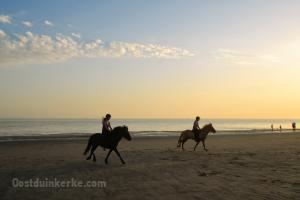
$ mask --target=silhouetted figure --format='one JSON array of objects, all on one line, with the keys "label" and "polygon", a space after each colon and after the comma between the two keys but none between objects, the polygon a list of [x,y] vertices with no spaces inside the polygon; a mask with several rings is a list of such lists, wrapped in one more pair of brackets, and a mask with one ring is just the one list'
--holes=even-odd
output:
[{"label": "silhouetted figure", "polygon": [[194,150],[195,152],[197,145],[198,147],[199,142],[202,141],[203,147],[205,151],[208,151],[205,146],[205,140],[209,132],[215,133],[216,131],[212,125],[211,122],[210,124],[206,124],[201,130],[201,135],[200,133],[199,138],[197,141],[194,136],[194,132],[191,130],[186,130],[182,132],[179,138],[177,147],[178,147],[182,146],[182,150],[184,150],[184,143],[189,139],[194,139],[196,141],[196,145],[194,146]]},{"label": "silhouetted figure", "polygon": [[93,160],[95,163],[96,159],[94,152],[99,145],[103,147],[104,148],[110,149],[105,159],[105,163],[107,164],[108,162],[108,158],[113,150],[118,156],[123,164],[125,164],[125,163],[117,149],[117,147],[120,141],[123,137],[128,140],[131,140],[131,137],[127,127],[125,126],[118,126],[120,127],[115,127],[111,132],[110,134],[99,134],[97,133],[92,135],[89,139],[88,144],[85,150],[84,155],[86,155],[90,150],[90,152],[89,156],[85,159],[90,160],[92,155],[93,156]]},{"label": "silhouetted figure", "polygon": [[292,124],[293,131],[297,130],[296,129],[296,123],[294,121]]},{"label": "silhouetted figure", "polygon": [[199,139],[199,135],[201,131],[200,127],[199,126],[200,117],[198,116],[197,116],[194,122],[192,132],[194,133],[194,137],[197,142]]},{"label": "silhouetted figure", "polygon": [[281,125],[279,127],[281,133],[282,129],[282,126]]},{"label": "silhouetted figure", "polygon": [[110,122],[109,120],[111,119],[111,115],[110,114],[106,114],[105,118],[103,118],[102,123],[102,134],[109,134],[112,130],[112,126],[111,128]]},{"label": "silhouetted figure", "polygon": [[272,125],[271,123],[271,127],[272,133],[274,130],[273,123]]}]

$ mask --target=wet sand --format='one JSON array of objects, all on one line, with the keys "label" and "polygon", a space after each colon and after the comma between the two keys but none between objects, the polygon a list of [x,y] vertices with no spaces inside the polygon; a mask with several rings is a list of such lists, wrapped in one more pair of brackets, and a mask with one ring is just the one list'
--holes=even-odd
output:
[{"label": "wet sand", "polygon": [[[300,133],[278,133],[274,134],[250,135],[221,135],[207,136],[206,145],[209,151],[205,152],[200,144],[196,152],[192,151],[194,145],[194,141],[188,141],[185,146],[186,152],[176,147],[178,137],[153,137],[135,138],[131,141],[122,140],[118,149],[127,165],[122,165],[118,157],[112,152],[108,165],[104,165],[104,159],[108,151],[104,151],[99,147],[96,152],[97,159],[95,163],[86,160],[82,154],[86,146],[87,138],[81,137],[74,139],[60,139],[32,141],[0,142],[0,195],[2,200],[11,199],[132,199],[275,199],[300,199]],[[82,181],[106,181],[106,187],[102,188],[75,187],[63,188],[17,188],[12,186],[13,177],[19,180],[41,179],[67,181],[71,179]]]}]

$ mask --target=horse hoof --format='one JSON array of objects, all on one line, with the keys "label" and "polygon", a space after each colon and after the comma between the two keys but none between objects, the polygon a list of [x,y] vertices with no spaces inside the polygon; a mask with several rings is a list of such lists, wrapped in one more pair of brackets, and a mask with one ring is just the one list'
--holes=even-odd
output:
[{"label": "horse hoof", "polygon": [[92,157],[87,157],[86,160],[90,160],[91,158]]},{"label": "horse hoof", "polygon": [[205,149],[206,153],[208,150],[209,149]]},{"label": "horse hoof", "polygon": [[126,164],[123,160],[122,164]]},{"label": "horse hoof", "polygon": [[93,162],[96,162],[96,159],[93,159]]},{"label": "horse hoof", "polygon": [[105,160],[105,164],[108,164],[107,160]]}]

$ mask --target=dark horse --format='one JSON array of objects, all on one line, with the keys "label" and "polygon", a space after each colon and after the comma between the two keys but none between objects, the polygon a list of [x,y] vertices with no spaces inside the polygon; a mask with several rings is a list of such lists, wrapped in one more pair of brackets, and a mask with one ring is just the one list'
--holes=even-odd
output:
[{"label": "dark horse", "polygon": [[215,133],[216,131],[212,125],[211,123],[203,126],[199,135],[199,139],[197,141],[194,136],[194,132],[191,130],[186,130],[182,132],[179,138],[177,147],[178,147],[182,146],[182,150],[184,150],[184,143],[189,139],[194,139],[196,141],[196,145],[194,146],[194,150],[195,152],[197,145],[198,147],[199,142],[202,141],[203,147],[205,151],[208,151],[205,146],[205,140],[209,132]]},{"label": "dark horse", "polygon": [[113,150],[118,156],[123,164],[125,164],[125,163],[117,149],[117,147],[120,141],[123,137],[130,141],[132,139],[128,130],[128,127],[124,126],[118,126],[120,127],[115,127],[110,134],[101,134],[97,133],[92,135],[89,139],[88,144],[84,153],[85,156],[90,150],[90,152],[89,156],[85,159],[90,160],[92,155],[93,156],[93,160],[95,163],[96,159],[94,152],[98,146],[99,145],[105,148],[109,149],[109,151],[105,159],[105,161],[106,165],[108,162],[108,158]]}]

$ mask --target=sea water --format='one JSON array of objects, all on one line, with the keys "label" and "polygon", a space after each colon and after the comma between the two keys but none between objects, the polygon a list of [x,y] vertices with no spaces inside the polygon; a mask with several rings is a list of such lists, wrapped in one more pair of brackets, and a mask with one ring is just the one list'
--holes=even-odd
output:
[{"label": "sea water", "polygon": [[[87,134],[101,132],[102,125],[101,124],[101,119],[0,119],[0,136],[36,136],[41,135],[64,134]],[[191,129],[193,124],[194,119],[112,119],[111,124],[113,127],[118,126],[125,125],[129,127],[129,131],[136,135],[144,135],[148,136],[157,135],[170,135],[175,134],[186,129]],[[245,133],[254,132],[258,130],[270,130],[273,123],[276,132],[281,124],[283,129],[291,129],[291,124],[293,121],[300,122],[300,120],[284,119],[200,119],[200,127],[208,123],[212,123],[217,132],[217,133],[224,134],[229,132],[238,134]]]}]

